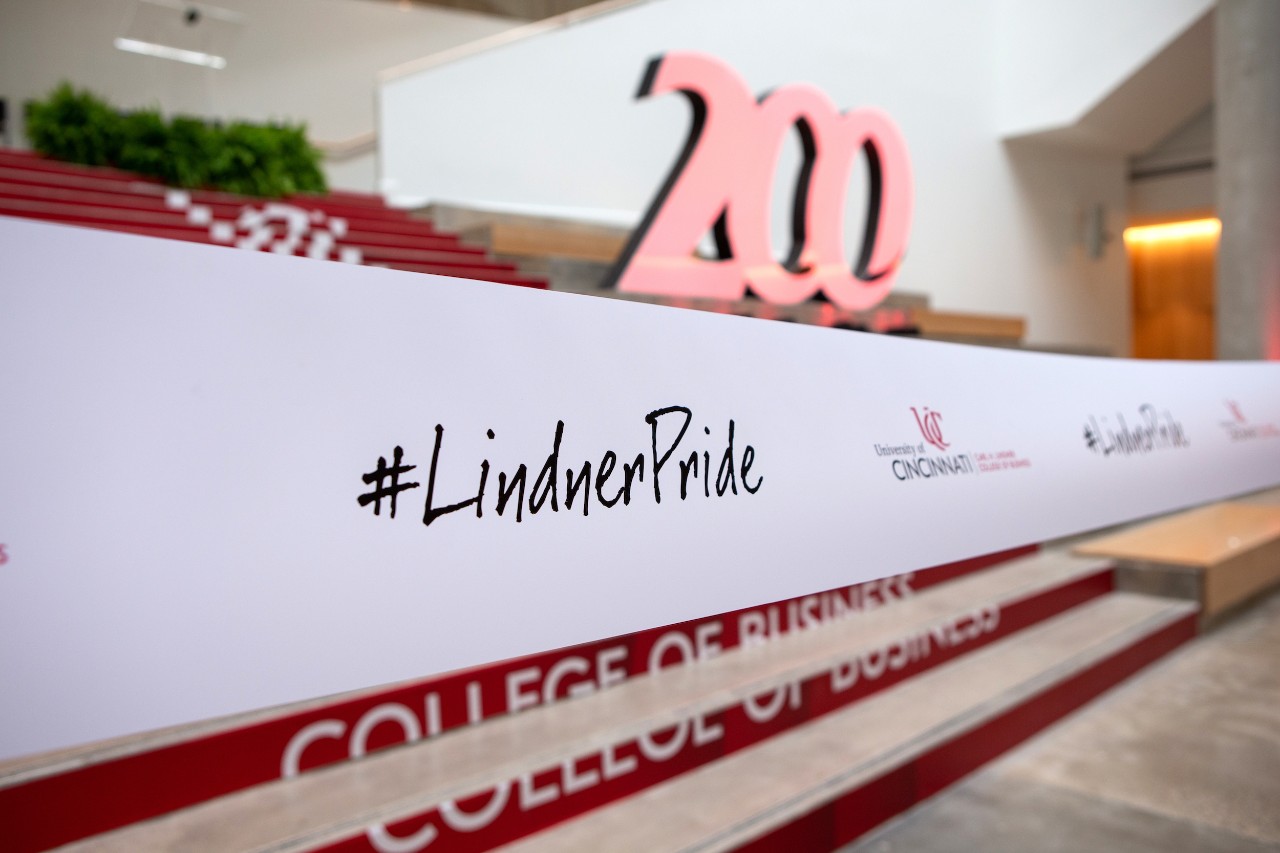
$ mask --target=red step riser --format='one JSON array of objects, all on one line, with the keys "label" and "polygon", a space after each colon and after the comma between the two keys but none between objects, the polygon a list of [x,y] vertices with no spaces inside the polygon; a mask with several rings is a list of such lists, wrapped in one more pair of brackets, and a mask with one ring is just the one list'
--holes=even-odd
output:
[{"label": "red step riser", "polygon": [[[21,170],[28,173],[28,180],[66,187],[102,192],[138,192],[128,187],[149,188],[161,195],[167,188],[158,180],[110,168],[68,164],[27,154],[0,149],[0,175],[7,170]],[[350,215],[355,218],[384,219],[391,221],[417,221],[406,211],[389,207],[375,196],[346,193],[329,193],[323,198],[307,195],[289,196],[282,199],[299,205],[331,211],[336,215]],[[209,204],[243,204],[245,197],[214,191],[190,190],[194,201]]]},{"label": "red step riser", "polygon": [[[119,194],[109,197],[106,203],[99,203],[104,193],[85,193],[65,188],[57,189],[58,197],[47,196],[44,189],[5,181],[0,190],[0,201],[11,207],[40,208],[55,211],[66,211],[68,215],[94,216],[103,221],[123,220],[138,223],[166,224],[171,218],[186,224],[186,212],[167,207],[162,197],[152,197],[136,194]],[[360,220],[346,218],[349,232],[376,235],[378,239],[390,240],[392,245],[420,248],[422,242],[450,245],[469,252],[484,252],[481,248],[462,245],[457,236],[441,234],[425,223],[405,222],[388,222],[366,219]],[[212,211],[215,218],[226,221],[235,221],[246,207],[261,207],[270,201],[247,200],[233,205],[220,205]],[[309,211],[322,209],[316,206],[293,205]]]},{"label": "red step riser", "polygon": [[0,148],[0,166],[54,174],[64,174],[79,177],[89,172],[96,180],[122,182],[140,182],[157,183],[151,179],[142,177],[134,173],[124,171],[109,167],[72,164],[48,158],[33,151],[24,151]]},{"label": "red step riser", "polygon": [[[65,164],[25,152],[0,150],[0,214],[211,244],[207,227],[189,224],[184,212],[168,209],[164,196],[166,189],[159,182],[117,170]],[[515,265],[491,260],[485,248],[463,244],[456,236],[438,234],[428,220],[413,217],[407,212],[386,207],[376,196],[354,193],[331,193],[324,197],[301,196],[282,199],[284,203],[346,219],[348,230],[339,243],[361,250],[367,264],[398,269],[547,290],[547,281],[521,275]],[[223,222],[236,220],[245,207],[267,202],[217,192],[190,191],[193,203],[208,206],[212,215]]]},{"label": "red step riser", "polygon": [[480,274],[493,277],[485,279],[497,283],[518,283],[535,281],[522,277],[513,267],[501,268],[488,268],[465,266],[425,264],[409,264],[396,262],[386,263],[381,262],[369,264],[403,271],[423,273],[462,278],[473,278]]},{"label": "red step riser", "polygon": [[[16,211],[28,210],[63,215],[67,218],[78,217],[77,222],[99,222],[112,225],[120,220],[135,224],[155,224],[165,228],[175,224],[187,225],[186,214],[163,207],[152,209],[100,209],[74,202],[12,197],[8,199],[0,198],[0,208]],[[420,228],[395,231],[381,231],[380,227],[364,228],[365,223],[352,223],[348,221],[348,230],[343,242],[359,242],[364,245],[413,250],[457,251],[470,255],[485,255],[484,247],[465,245],[455,234],[442,234],[425,224]],[[244,205],[240,205],[234,212],[238,216]]]},{"label": "red step riser", "polygon": [[212,244],[206,228],[197,228],[185,225],[160,226],[140,225],[119,221],[105,221],[90,217],[69,216],[37,210],[16,209],[0,200],[0,215],[2,215],[104,230],[192,242]]},{"label": "red step riser", "polygon": [[[557,662],[574,655],[590,662],[583,679],[597,680],[596,663],[601,652],[621,646],[626,650],[628,676],[646,672],[651,650],[661,636],[676,631],[695,643],[699,629],[716,622],[724,648],[738,645],[740,618],[750,612],[772,613],[768,620],[783,633],[795,629],[805,597],[543,654],[466,670],[313,710],[143,752],[0,789],[0,825],[7,827],[8,845],[14,851],[38,850],[104,832],[278,778],[286,749],[303,729],[322,720],[338,720],[349,733],[363,716],[386,704],[405,705],[420,717],[430,694],[438,696],[443,731],[468,724],[467,685],[478,683],[486,718],[506,712],[507,679],[511,673],[535,666],[544,674]],[[866,586],[880,598],[907,590],[918,591],[1035,550],[1022,548],[955,563]],[[1052,595],[1029,600],[1002,613],[1000,630],[1011,631],[1058,608]],[[302,773],[348,759],[346,742],[319,740],[306,747],[300,762]],[[1062,608],[1103,592],[1111,586],[1109,572],[1058,591]],[[378,726],[366,747],[371,751],[395,745],[404,735],[393,726]],[[577,809],[589,798],[613,791],[611,799],[627,789],[604,785],[561,801]],[[655,781],[695,757],[680,755],[675,761],[657,765]],[[540,826],[556,812],[534,812]],[[862,695],[863,684],[847,692],[849,701]],[[34,819],[41,815],[58,815],[58,821]],[[941,662],[941,652],[928,663]],[[558,698],[572,685],[562,685]]]},{"label": "red step riser", "polygon": [[518,269],[513,264],[491,260],[482,248],[461,246],[451,250],[423,250],[391,248],[378,246],[365,246],[363,251],[366,262],[375,263],[413,263],[467,266],[482,265],[496,269],[513,270]]},{"label": "red step riser", "polygon": [[[96,175],[100,173],[107,179],[119,179],[140,180],[159,183],[148,178],[143,178],[133,173],[107,167],[98,167],[67,163],[49,158],[34,151],[8,148],[0,148],[0,166],[76,174],[80,174],[87,171]],[[380,208],[386,208],[385,200],[378,194],[349,190],[330,190],[329,195],[342,203]]]},{"label": "red step riser", "polygon": [[[120,209],[144,212],[176,212],[166,206],[164,196],[131,192],[110,193],[28,182],[10,181],[0,176],[0,197],[12,200],[87,206],[102,209]],[[244,206],[218,205],[213,207],[214,216],[221,218],[234,218]]]},{"label": "red step riser", "polygon": [[[410,265],[407,271],[546,290],[547,285],[544,281],[525,278],[514,273],[513,268],[508,265],[488,263],[466,263],[473,255],[445,264],[432,264]],[[170,228],[113,223],[68,221],[68,217],[37,213],[7,211],[0,202],[0,215],[13,215],[31,219],[145,236],[235,248],[211,241],[206,230],[181,226]],[[396,265],[382,263],[373,258],[366,257],[364,265],[400,268]],[[296,251],[293,256],[306,257],[305,251]]]},{"label": "red step riser", "polygon": [[1142,641],[1098,663],[1074,677],[1035,696],[984,725],[964,733],[898,769],[738,849],[740,853],[768,853],[799,850],[815,851],[832,850],[856,840],[881,824],[945,789],[1084,705],[1196,636],[1196,616],[1190,615]]},{"label": "red step riser", "polygon": [[412,250],[444,250],[483,254],[485,250],[479,247],[463,244],[457,236],[437,233],[433,236],[425,237],[408,236],[360,229],[350,229],[342,241],[367,246],[375,246],[391,250],[401,249]]},{"label": "red step riser", "polygon": [[329,195],[346,203],[357,205],[364,205],[380,207],[386,207],[385,198],[375,193],[370,193],[351,190],[330,190]]},{"label": "red step riser", "polygon": [[[145,183],[163,190],[164,184],[154,178],[109,167],[95,167],[46,158],[30,151],[19,151],[11,149],[0,149],[0,168],[25,170],[34,173],[57,175],[77,181],[92,181],[118,184]],[[390,206],[381,197],[367,193],[338,190],[325,194],[337,205],[347,207],[360,207],[374,213],[382,212],[403,215],[407,212]],[[235,199],[239,197],[222,192],[197,190],[211,199]]]},{"label": "red step riser", "polygon": [[[169,207],[162,196],[133,193],[106,193],[58,187],[39,186],[0,180],[0,199],[47,204],[71,205],[91,208],[104,214],[111,209],[149,214],[177,215],[185,220],[186,212]],[[424,222],[365,219],[342,216],[351,230],[400,235],[410,237],[446,238]],[[207,205],[216,220],[235,222],[246,207],[260,207],[269,201],[251,200],[234,204]],[[459,249],[472,253],[484,253],[483,248],[460,245]],[[321,209],[312,204],[300,206],[307,211]]]},{"label": "red step riser", "polygon": [[483,281],[496,284],[544,290],[549,289],[549,284],[546,280],[527,278],[515,272],[495,273],[486,273],[482,278],[472,271],[453,268],[441,268],[429,265],[394,263],[378,263],[372,265],[401,271]]},{"label": "red step riser", "polygon": [[0,180],[12,184],[38,188],[58,189],[76,192],[89,192],[113,195],[154,196],[162,199],[167,188],[137,179],[126,184],[114,181],[106,181],[89,176],[65,175],[58,173],[39,172],[8,166],[0,161]]},{"label": "red step riser", "polygon": [[[210,243],[208,226],[189,225],[181,214],[168,215],[154,214],[113,217],[85,211],[74,206],[14,201],[0,198],[0,214],[47,221],[74,224],[108,230],[124,230],[134,233],[205,243]],[[351,231],[340,240],[341,245],[361,249],[371,261],[397,262],[402,252],[429,251],[456,256],[451,264],[457,266],[474,266],[478,260],[485,268],[509,272],[515,270],[514,265],[488,260],[483,249],[461,245],[455,238],[434,236],[405,241],[397,237],[362,231]],[[398,245],[405,242],[413,244],[411,248]]]},{"label": "red step riser", "polygon": [[162,209],[154,212],[113,208],[100,208],[89,205],[30,199],[0,199],[0,211],[29,212],[59,217],[64,220],[94,224],[121,224],[168,229],[183,229],[208,233],[208,226],[199,226],[188,223],[184,213]]}]

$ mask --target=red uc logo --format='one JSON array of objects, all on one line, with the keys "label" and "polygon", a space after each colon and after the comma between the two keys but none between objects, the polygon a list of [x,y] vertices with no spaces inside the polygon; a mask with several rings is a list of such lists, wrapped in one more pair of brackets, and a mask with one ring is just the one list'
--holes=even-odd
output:
[{"label": "red uc logo", "polygon": [[[742,299],[748,285],[762,300],[792,305],[822,293],[841,309],[862,311],[880,302],[891,289],[905,250],[912,209],[912,181],[905,143],[895,124],[878,109],[862,108],[840,113],[825,94],[809,84],[786,84],[757,101],[736,71],[712,57],[689,53],[670,53],[650,61],[637,97],[676,92],[686,95],[693,109],[692,125],[682,153],[611,274],[619,291],[675,296]],[[784,260],[775,260],[769,241],[773,177],[787,131],[797,128],[803,147],[803,161],[791,206],[791,243]],[[858,152],[865,152],[868,171],[868,207],[861,247],[851,268],[845,263],[843,202]],[[715,237],[717,260],[695,258],[695,248],[709,230]]]},{"label": "red uc logo", "polygon": [[951,445],[944,440],[941,429],[941,414],[926,407],[922,415],[915,407],[910,407],[923,437],[927,442],[941,450],[945,450]]}]

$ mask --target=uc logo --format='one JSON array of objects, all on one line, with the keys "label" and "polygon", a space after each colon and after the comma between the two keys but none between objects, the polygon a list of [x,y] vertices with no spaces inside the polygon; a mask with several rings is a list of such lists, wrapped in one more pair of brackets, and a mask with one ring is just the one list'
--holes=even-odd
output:
[{"label": "uc logo", "polygon": [[[905,142],[895,124],[880,109],[862,108],[840,113],[826,95],[809,84],[788,84],[756,100],[736,71],[712,57],[690,53],[670,53],[650,61],[637,98],[678,91],[692,104],[692,124],[683,151],[613,270],[612,279],[619,291],[735,300],[744,297],[747,285],[763,300],[781,304],[796,304],[821,293],[843,310],[865,310],[879,303],[890,291],[905,251],[912,209],[912,180]],[[802,141],[803,161],[792,201],[790,246],[782,262],[774,259],[770,243],[770,214],[773,177],[786,133],[794,125]],[[852,268],[845,264],[843,203],[858,151],[864,151],[868,168],[868,208],[861,245]],[[715,237],[718,260],[695,258],[696,245],[709,230]]]},{"label": "uc logo", "polygon": [[941,450],[945,450],[951,445],[943,439],[940,423],[942,418],[941,414],[926,407],[923,415],[913,406],[912,411],[922,435],[927,442]]}]

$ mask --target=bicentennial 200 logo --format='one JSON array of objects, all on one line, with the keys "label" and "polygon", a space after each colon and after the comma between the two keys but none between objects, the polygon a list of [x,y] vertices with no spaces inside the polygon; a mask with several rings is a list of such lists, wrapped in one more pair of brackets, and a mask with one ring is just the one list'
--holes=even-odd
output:
[{"label": "bicentennial 200 logo", "polygon": [[[622,292],[735,300],[744,297],[747,287],[766,301],[781,304],[799,303],[821,293],[841,309],[865,310],[882,301],[892,287],[904,254],[912,211],[912,178],[905,142],[897,127],[882,110],[864,107],[841,113],[824,93],[809,84],[785,84],[757,100],[735,70],[712,57],[691,53],[669,53],[651,61],[637,96],[641,98],[672,92],[684,94],[693,108],[692,125],[683,150],[612,272],[613,283]],[[792,201],[790,245],[782,261],[774,258],[769,234],[773,177],[786,134],[794,126],[802,140],[803,160]],[[867,211],[861,246],[851,267],[844,258],[844,201],[858,154],[864,153],[868,171]],[[696,247],[708,232],[714,234],[717,259],[696,258]]]}]

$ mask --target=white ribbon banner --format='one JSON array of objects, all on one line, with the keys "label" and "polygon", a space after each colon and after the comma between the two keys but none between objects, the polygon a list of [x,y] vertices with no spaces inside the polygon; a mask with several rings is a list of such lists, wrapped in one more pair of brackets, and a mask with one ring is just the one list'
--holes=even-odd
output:
[{"label": "white ribbon banner", "polygon": [[823,590],[1231,496],[1280,482],[1280,364],[1144,363],[1022,353],[912,341],[0,219],[0,758],[445,671]]}]

